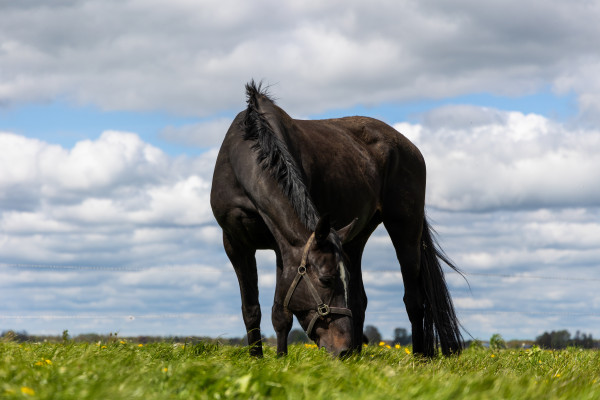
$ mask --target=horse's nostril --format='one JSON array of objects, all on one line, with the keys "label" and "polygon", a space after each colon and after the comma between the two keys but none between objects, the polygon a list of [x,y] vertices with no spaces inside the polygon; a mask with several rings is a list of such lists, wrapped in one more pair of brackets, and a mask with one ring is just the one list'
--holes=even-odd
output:
[{"label": "horse's nostril", "polygon": [[343,350],[340,352],[338,357],[342,359],[344,359],[350,356],[352,352],[350,349],[346,349],[348,350]]}]

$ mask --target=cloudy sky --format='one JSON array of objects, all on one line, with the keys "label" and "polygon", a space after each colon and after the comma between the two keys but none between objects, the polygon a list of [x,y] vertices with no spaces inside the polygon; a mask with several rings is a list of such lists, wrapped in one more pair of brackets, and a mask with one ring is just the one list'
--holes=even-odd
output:
[{"label": "cloudy sky", "polygon": [[[446,275],[463,325],[473,337],[485,339],[498,332],[506,338],[534,338],[546,330],[567,329],[600,335],[600,127],[600,54],[598,48],[600,5],[589,1],[327,1],[169,0],[0,1],[0,330],[13,329],[34,333],[87,332],[137,334],[243,336],[237,280],[221,246],[220,231],[212,216],[208,201],[216,153],[231,119],[245,104],[244,84],[252,78],[268,83],[279,104],[296,118],[321,118],[361,114],[383,119],[411,139],[422,150],[428,165],[427,209],[446,252],[465,271],[470,287],[456,274]],[[394,327],[410,327],[402,303],[402,278],[386,231],[379,228],[369,243],[363,260],[369,306],[366,320],[391,339]],[[274,287],[274,255],[270,252],[258,253],[264,334],[274,334],[269,317]]]}]

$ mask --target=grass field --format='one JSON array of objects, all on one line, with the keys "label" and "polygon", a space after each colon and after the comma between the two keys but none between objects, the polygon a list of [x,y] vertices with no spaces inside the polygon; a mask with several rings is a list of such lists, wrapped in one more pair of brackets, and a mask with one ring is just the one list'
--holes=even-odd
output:
[{"label": "grass field", "polygon": [[264,359],[249,358],[246,348],[204,343],[185,345],[164,342],[145,345],[116,340],[106,344],[54,343],[30,343],[0,342],[0,398],[75,399],[185,399],[264,398],[389,399],[396,398],[421,399],[600,399],[600,351],[569,349],[564,351],[524,350],[500,350],[468,349],[459,357],[439,358],[426,362],[415,358],[406,347],[368,346],[361,354],[342,361],[332,358],[323,351],[303,345],[291,346],[289,356],[277,358],[273,347],[267,347]]}]

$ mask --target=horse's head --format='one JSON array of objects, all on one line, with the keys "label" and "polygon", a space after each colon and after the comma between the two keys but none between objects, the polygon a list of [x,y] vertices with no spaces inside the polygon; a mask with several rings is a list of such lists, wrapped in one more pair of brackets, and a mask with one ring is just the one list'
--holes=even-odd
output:
[{"label": "horse's head", "polygon": [[353,223],[338,231],[331,230],[329,217],[324,217],[319,220],[315,232],[309,239],[304,247],[300,264],[290,272],[289,278],[291,282],[283,304],[297,317],[299,322],[308,335],[319,347],[323,347],[335,356],[342,356],[346,354],[352,349],[353,341],[353,334],[352,313],[349,308],[350,294],[350,276],[345,264],[342,243],[351,229]]}]

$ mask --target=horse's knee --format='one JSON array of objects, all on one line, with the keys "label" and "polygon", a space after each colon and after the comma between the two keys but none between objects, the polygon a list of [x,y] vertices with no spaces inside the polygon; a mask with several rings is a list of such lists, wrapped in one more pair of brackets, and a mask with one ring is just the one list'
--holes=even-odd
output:
[{"label": "horse's knee", "polygon": [[293,316],[290,312],[285,310],[279,303],[275,303],[272,308],[272,312],[271,317],[273,326],[276,332],[289,332],[293,324]]},{"label": "horse's knee", "polygon": [[242,313],[244,321],[247,327],[253,327],[260,324],[261,318],[261,312],[260,305],[250,305],[246,306],[242,306]]}]

